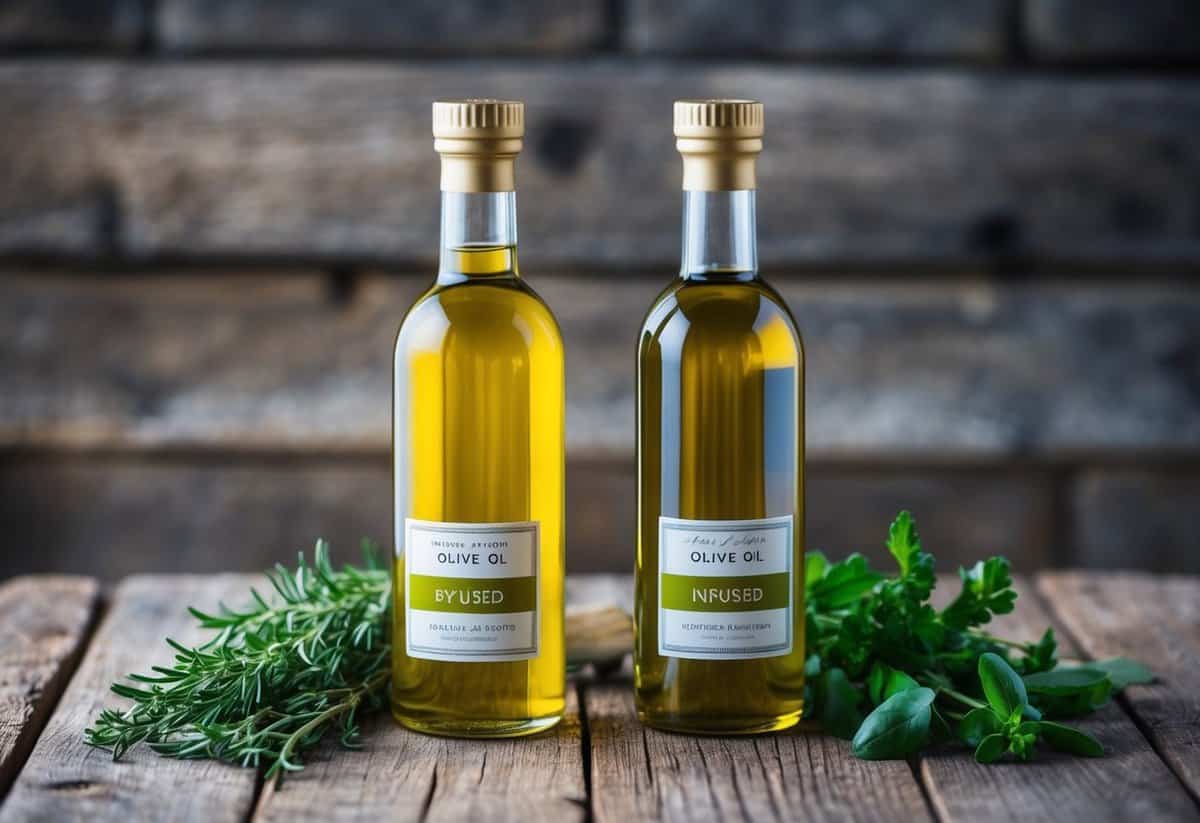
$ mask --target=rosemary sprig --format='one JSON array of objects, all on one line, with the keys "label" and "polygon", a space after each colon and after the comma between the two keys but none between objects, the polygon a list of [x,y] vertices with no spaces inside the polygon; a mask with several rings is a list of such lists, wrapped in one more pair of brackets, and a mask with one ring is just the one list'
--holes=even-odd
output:
[{"label": "rosemary sprig", "polygon": [[129,675],[135,685],[113,684],[113,692],[134,702],[127,710],[104,710],[84,737],[89,744],[111,750],[115,760],[143,741],[159,754],[179,758],[214,758],[254,767],[265,766],[268,779],[299,768],[298,756],[336,728],[342,745],[353,746],[357,742],[359,713],[380,708],[386,700],[390,651],[387,627],[390,604],[390,573],[376,565],[374,548],[365,542],[366,568],[348,566],[336,571],[330,563],[328,543],[318,540],[311,566],[302,555],[294,572],[278,565],[268,576],[277,597],[270,601],[251,589],[252,605],[242,612],[221,606],[215,615],[189,609],[203,627],[218,632],[211,640],[195,648],[167,639],[176,653],[174,666],[153,666],[153,673]]}]

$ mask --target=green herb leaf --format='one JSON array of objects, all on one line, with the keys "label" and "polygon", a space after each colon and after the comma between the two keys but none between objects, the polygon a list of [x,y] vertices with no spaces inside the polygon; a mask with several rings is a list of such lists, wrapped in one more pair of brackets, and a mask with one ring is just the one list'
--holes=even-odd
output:
[{"label": "green herb leaf", "polygon": [[959,723],[958,734],[961,740],[971,746],[977,746],[986,736],[1002,733],[1004,724],[991,707],[974,709],[967,713]]},{"label": "green herb leaf", "polygon": [[984,737],[975,750],[975,760],[983,765],[993,763],[1000,759],[1008,749],[1009,741],[1005,734],[995,733]]},{"label": "green herb leaf", "polygon": [[921,545],[915,522],[909,511],[904,510],[899,513],[890,526],[887,543],[887,547],[899,566],[901,576],[908,575],[917,557],[921,552]]},{"label": "green herb leaf", "polygon": [[858,707],[862,700],[862,695],[841,669],[835,668],[821,674],[818,691],[821,725],[826,732],[842,739],[851,739],[861,724],[863,716]]},{"label": "green herb leaf", "polygon": [[936,694],[930,688],[918,687],[898,692],[887,699],[866,717],[853,739],[852,750],[857,757],[869,760],[877,760],[903,758],[925,746],[930,737],[931,709]]},{"label": "green herb leaf", "polygon": [[1028,675],[1024,680],[1030,699],[1048,714],[1061,717],[1074,716],[1091,712],[1107,703],[1112,694],[1112,684],[1106,672],[1090,667],[1070,667]]},{"label": "green herb leaf", "polygon": [[123,710],[105,709],[85,733],[86,743],[111,750],[115,759],[142,742],[161,755],[178,758],[213,758],[248,766],[264,766],[267,779],[301,768],[299,757],[332,732],[345,745],[355,745],[358,733],[357,716],[383,706],[389,680],[390,646],[387,627],[391,603],[390,573],[369,562],[366,568],[347,566],[333,570],[326,541],[318,541],[311,566],[302,555],[295,571],[279,566],[267,576],[277,596],[273,602],[251,591],[251,604],[242,612],[221,606],[214,614],[192,609],[201,626],[216,632],[209,642],[193,648],[167,640],[177,654],[173,666],[156,667],[152,675],[131,675],[131,679],[147,687],[135,689],[114,683],[113,692],[134,702]]},{"label": "green herb leaf", "polygon": [[1132,659],[1121,657],[1116,657],[1092,662],[1087,664],[1087,668],[1097,669],[1106,672],[1111,680],[1113,693],[1118,692],[1131,685],[1139,685],[1153,683],[1156,677],[1146,666]]},{"label": "green herb leaf", "polygon": [[985,561],[980,561],[970,570],[960,569],[959,573],[962,581],[962,591],[942,613],[942,619],[945,625],[954,629],[963,629],[988,623],[994,615],[1011,613],[1018,594],[1013,590],[1008,561],[1002,557],[992,557]]},{"label": "green herb leaf", "polygon": [[1056,655],[1057,645],[1053,629],[1049,627],[1037,643],[1025,645],[1023,649],[1025,656],[1021,662],[1021,670],[1025,675],[1053,669],[1057,663]]},{"label": "green herb leaf", "polygon": [[1100,685],[1111,685],[1108,674],[1104,671],[1090,667],[1079,667],[1061,668],[1050,671],[1037,673],[1025,676],[1023,680],[1028,691],[1056,695],[1066,695],[1075,694],[1081,691],[1089,691]]},{"label": "green herb leaf", "polygon": [[1021,730],[1036,733],[1051,747],[1064,752],[1080,756],[1093,757],[1101,757],[1105,753],[1101,743],[1083,731],[1061,724],[1049,721],[1039,721],[1022,724]]},{"label": "green herb leaf", "polygon": [[988,702],[998,715],[1006,717],[1022,710],[1028,702],[1027,692],[1021,678],[1003,658],[996,654],[989,652],[980,656],[978,667],[978,675]]},{"label": "green herb leaf", "polygon": [[[865,558],[858,554],[853,554],[836,564],[822,566],[823,572],[819,579],[811,580],[806,577],[807,589],[806,597],[817,609],[834,610],[843,608],[857,601],[882,579],[882,575],[870,569]],[[806,559],[806,575],[808,567]]]},{"label": "green herb leaf", "polygon": [[895,694],[905,690],[918,687],[918,682],[907,674],[891,667],[880,661],[876,661],[867,680],[867,691],[872,704],[877,706]]},{"label": "green herb leaf", "polygon": [[824,576],[826,569],[829,564],[827,558],[821,551],[810,550],[805,553],[805,581],[806,587],[810,587]]}]

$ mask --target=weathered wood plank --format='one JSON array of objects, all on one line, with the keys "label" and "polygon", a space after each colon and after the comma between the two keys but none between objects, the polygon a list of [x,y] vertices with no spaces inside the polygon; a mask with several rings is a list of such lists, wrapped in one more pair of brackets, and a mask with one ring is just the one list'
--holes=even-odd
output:
[{"label": "weathered wood plank", "polygon": [[[391,546],[392,514],[390,463],[386,453],[342,457],[234,454],[128,455],[57,455],[28,452],[0,456],[0,530],[17,545],[36,545],[39,551],[0,553],[0,576],[67,568],[111,580],[139,572],[255,572],[309,550],[318,536],[331,540],[337,558],[357,560],[359,539],[370,536],[386,547]],[[1049,563],[1054,531],[1051,485],[1037,472],[915,464],[904,466],[844,466],[810,462],[808,469],[809,545],[837,556],[859,550],[878,563],[891,566],[882,544],[889,521],[900,508],[909,507],[919,516],[927,544],[947,563],[968,563],[987,552],[1005,552],[1020,568],[1035,569]],[[632,457],[613,460],[569,459],[567,473],[568,537],[567,564],[571,572],[630,572],[634,565],[636,487]]]},{"label": "weathered wood plank", "polygon": [[[966,749],[958,744],[920,757],[920,771],[939,819],[946,821],[976,821],[986,819],[1019,819],[1025,821],[1075,821],[1194,820],[1197,807],[1122,708],[1114,702],[1094,714],[1069,722],[1097,738],[1107,749],[1103,759],[1079,758],[1042,749],[1033,763],[1004,762],[985,766],[975,763]],[[1020,640],[1036,640],[1047,626],[1055,625],[1062,658],[1079,654],[1062,627],[1035,596],[1033,586],[1021,580],[1018,586],[1021,593],[1015,611],[994,621],[988,628],[1000,636]],[[940,600],[947,600],[958,587],[952,580],[940,579]]]},{"label": "weathered wood plank", "polygon": [[647,54],[804,57],[819,56],[892,58],[942,58],[997,59],[1005,50],[1005,4],[994,0],[860,0],[806,0],[800,3],[781,0],[743,4],[703,3],[680,4],[662,0],[634,0],[626,13],[627,27],[625,42],[637,51]]},{"label": "weathered wood plank", "polygon": [[317,0],[164,0],[158,4],[156,32],[161,47],[169,51],[278,51],[395,52],[427,54],[493,54],[511,52],[560,53],[593,48],[607,36],[607,15],[603,0],[584,0],[498,3],[493,0],[475,0],[450,4],[433,0],[399,3],[382,0],[343,0],[335,5]]},{"label": "weathered wood plank", "polygon": [[797,732],[759,738],[709,738],[670,734],[642,727],[637,720],[629,681],[584,685],[584,695],[590,740],[594,815],[597,821],[664,820],[695,821],[726,820],[857,820],[902,819],[915,821],[931,819],[916,781],[905,762],[868,763],[852,757],[848,743],[815,733]]},{"label": "weathered wood plank", "polygon": [[[1194,390],[1195,330],[1200,323],[1200,290],[1172,280],[1134,284],[897,280],[796,279],[772,277],[794,310],[807,341],[807,432],[810,459],[945,456],[984,458],[1102,451],[1143,455],[1149,450],[1200,450],[1200,398]],[[77,278],[52,274],[0,276],[0,445],[116,448],[154,446],[387,452],[390,446],[391,349],[403,312],[432,276],[366,277],[343,299],[331,298],[326,282],[313,275],[207,277],[180,273],[171,277]],[[671,274],[632,278],[615,288],[610,277],[529,277],[558,315],[567,346],[568,446],[572,453],[631,454],[633,441],[634,345],[642,315]]]},{"label": "weathered wood plank", "polygon": [[1030,51],[1037,57],[1053,61],[1096,62],[1124,60],[1155,64],[1200,60],[1200,7],[1188,0],[1140,0],[1135,5],[1123,0],[1032,0],[1021,4],[1025,16],[1024,26]]},{"label": "weathered wood plank", "polygon": [[172,659],[162,639],[168,635],[184,643],[196,642],[202,636],[184,607],[190,603],[213,605],[223,599],[235,604],[245,597],[249,581],[245,576],[227,575],[212,577],[179,577],[145,576],[128,579],[116,589],[111,606],[70,683],[0,811],[2,823],[35,820],[57,821],[85,819],[99,821],[160,820],[211,822],[244,820],[256,794],[255,772],[208,761],[181,761],[162,758],[144,749],[128,753],[123,761],[114,763],[108,753],[84,745],[83,732],[103,708],[120,702],[109,691],[110,682]]},{"label": "weathered wood plank", "polygon": [[122,50],[132,48],[141,36],[145,22],[145,4],[132,0],[5,0],[0,5],[0,48],[81,47],[90,48],[101,47]]},{"label": "weathered wood plank", "polygon": [[1144,662],[1159,676],[1154,684],[1130,687],[1123,699],[1158,752],[1188,788],[1200,809],[1200,578],[1122,573],[1052,572],[1038,576],[1038,588],[1090,659],[1124,655]]},{"label": "weathered wood plank", "polygon": [[[592,774],[592,808],[596,821],[665,820],[696,821],[721,820],[877,820],[882,818],[931,819],[919,788],[906,762],[870,763],[852,758],[847,742],[814,733],[796,732],[758,738],[707,738],[663,733],[643,727],[637,720],[631,684],[627,676],[611,682],[581,682],[587,724]],[[631,609],[632,575],[591,575],[568,578],[567,603],[585,605],[612,604]]]},{"label": "weathered wood plank", "polygon": [[[0,798],[4,795],[23,764],[72,674],[85,645],[91,625],[100,606],[100,591],[98,581],[83,577],[48,576],[16,578],[0,584]],[[10,546],[30,545],[12,539]]]},{"label": "weathered wood plank", "polygon": [[1059,565],[1099,569],[1132,568],[1159,572],[1200,573],[1200,552],[1196,551],[1197,502],[1200,498],[1200,471],[1177,466],[1172,470],[1155,471],[1127,468],[1096,469],[1085,471],[1072,481],[1068,498],[1070,525],[1073,542],[1072,553]]},{"label": "weathered wood plank", "polygon": [[678,254],[680,166],[672,143],[667,86],[685,84],[691,95],[754,94],[768,105],[767,148],[761,159],[760,234],[763,261],[955,261],[1036,256],[1100,262],[1122,259],[1182,264],[1200,260],[1197,204],[1190,184],[1200,172],[1200,88],[1188,78],[1013,75],[940,69],[887,72],[826,68],[605,62],[436,64],[246,62],[129,64],[107,61],[43,61],[0,65],[0,91],[7,127],[0,132],[0,179],[12,181],[0,194],[0,250],[16,254],[115,254],[138,258],[154,256],[430,260],[437,250],[437,168],[429,134],[429,99],[443,94],[529,98],[530,129],[520,169],[521,209],[525,260],[543,264],[673,266]]},{"label": "weathered wood plank", "polygon": [[306,760],[306,769],[279,787],[266,785],[253,817],[257,821],[449,821],[472,820],[564,822],[585,820],[586,793],[578,711],[573,692],[569,690],[568,712],[562,723],[549,733],[526,739],[481,741],[431,737],[401,729],[389,716],[377,715],[363,722],[364,748],[349,753],[331,744]]}]

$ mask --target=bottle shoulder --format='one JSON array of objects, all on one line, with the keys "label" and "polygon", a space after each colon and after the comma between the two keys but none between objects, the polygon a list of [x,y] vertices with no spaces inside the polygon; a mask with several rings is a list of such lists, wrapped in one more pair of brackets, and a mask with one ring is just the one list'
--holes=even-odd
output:
[{"label": "bottle shoulder", "polygon": [[747,281],[725,280],[692,281],[680,278],[668,286],[652,304],[644,319],[641,336],[641,349],[652,347],[667,353],[674,348],[680,350],[690,341],[736,340],[740,338],[768,340],[771,348],[780,350],[793,349],[799,358],[803,357],[803,343],[799,328],[784,298],[771,286],[759,278]]},{"label": "bottle shoulder", "polygon": [[435,283],[415,301],[406,314],[397,333],[397,349],[404,347],[428,348],[438,346],[450,336],[492,338],[498,343],[513,335],[525,338],[528,343],[552,343],[561,347],[562,337],[558,324],[550,308],[537,292],[520,278],[509,277],[447,284]]}]

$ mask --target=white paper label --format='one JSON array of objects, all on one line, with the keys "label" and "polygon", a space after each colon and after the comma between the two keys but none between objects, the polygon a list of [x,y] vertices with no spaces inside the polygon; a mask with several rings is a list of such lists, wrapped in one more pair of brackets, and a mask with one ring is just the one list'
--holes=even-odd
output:
[{"label": "white paper label", "polygon": [[733,521],[688,520],[666,517],[659,518],[659,626],[658,649],[659,655],[689,659],[722,660],[770,657],[790,654],[793,644],[794,559],[793,516]]},{"label": "white paper label", "polygon": [[447,523],[407,519],[405,523],[404,561],[405,577],[406,650],[409,656],[423,659],[458,662],[493,662],[529,659],[538,656],[540,593],[538,569],[540,528],[537,522],[503,523]]}]

